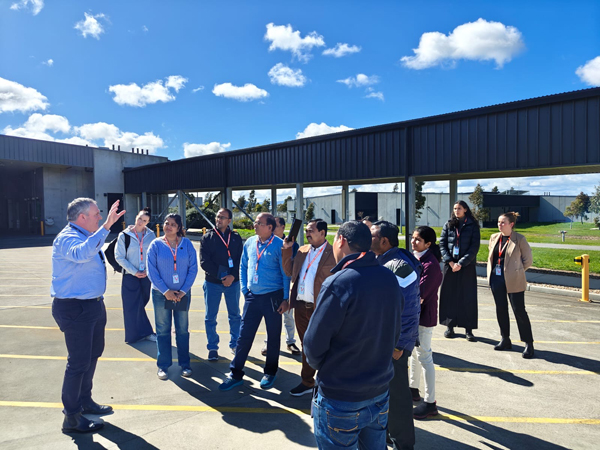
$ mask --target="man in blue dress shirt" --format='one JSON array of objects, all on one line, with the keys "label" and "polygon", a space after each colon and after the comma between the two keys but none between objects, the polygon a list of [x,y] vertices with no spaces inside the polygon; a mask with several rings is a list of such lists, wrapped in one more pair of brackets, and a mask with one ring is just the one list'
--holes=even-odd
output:
[{"label": "man in blue dress shirt", "polygon": [[268,337],[266,361],[263,378],[260,383],[261,389],[269,389],[273,386],[278,368],[282,323],[281,315],[289,309],[289,292],[290,278],[285,274],[282,264],[282,252],[283,240],[274,235],[276,224],[274,216],[267,213],[262,213],[257,216],[254,226],[256,235],[247,240],[243,249],[240,266],[240,284],[245,300],[239,336],[235,356],[230,365],[231,372],[226,380],[218,388],[223,391],[227,391],[243,383],[243,369],[260,323],[264,316]]},{"label": "man in blue dress shirt", "polygon": [[83,414],[104,415],[112,412],[112,406],[98,404],[91,399],[92,383],[97,361],[104,349],[104,334],[106,322],[106,312],[103,300],[103,295],[106,289],[106,274],[105,259],[102,248],[111,227],[126,211],[117,212],[119,201],[113,203],[103,227],[98,227],[102,217],[95,201],[88,198],[77,198],[68,205],[67,218],[69,223],[57,236],[53,242],[51,295],[54,299],[52,306],[52,314],[64,335],[68,353],[68,360],[62,388],[62,399],[65,417],[62,428],[64,433],[96,431],[104,426],[102,422],[95,422],[86,418]]}]

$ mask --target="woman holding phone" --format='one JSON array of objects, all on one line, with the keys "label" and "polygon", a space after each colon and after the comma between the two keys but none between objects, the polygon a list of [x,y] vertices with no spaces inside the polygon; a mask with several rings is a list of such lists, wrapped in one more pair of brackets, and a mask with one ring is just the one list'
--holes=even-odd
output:
[{"label": "woman holding phone", "polygon": [[184,377],[189,377],[193,374],[190,366],[189,345],[188,312],[190,307],[191,289],[198,271],[196,252],[190,240],[185,238],[185,234],[180,216],[176,214],[168,214],[165,219],[163,226],[164,236],[153,241],[148,251],[148,275],[152,284],[152,295],[155,315],[158,353],[157,358],[158,378],[165,381],[168,377],[168,369],[172,363],[171,336],[171,324],[174,320],[178,360]]}]

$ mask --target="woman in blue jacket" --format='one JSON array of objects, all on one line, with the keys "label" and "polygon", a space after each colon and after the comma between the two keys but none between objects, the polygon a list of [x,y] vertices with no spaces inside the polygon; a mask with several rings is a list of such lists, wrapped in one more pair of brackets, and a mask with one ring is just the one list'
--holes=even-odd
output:
[{"label": "woman in blue jacket", "polygon": [[148,251],[148,275],[152,283],[152,295],[155,315],[158,353],[157,358],[158,378],[165,381],[168,377],[168,369],[172,363],[171,336],[171,324],[174,319],[178,358],[178,362],[182,369],[182,376],[189,377],[193,374],[190,366],[189,345],[188,312],[190,307],[191,289],[198,271],[196,252],[191,242],[185,236],[180,215],[174,214],[168,214],[165,219],[163,226],[164,236],[153,241]]}]

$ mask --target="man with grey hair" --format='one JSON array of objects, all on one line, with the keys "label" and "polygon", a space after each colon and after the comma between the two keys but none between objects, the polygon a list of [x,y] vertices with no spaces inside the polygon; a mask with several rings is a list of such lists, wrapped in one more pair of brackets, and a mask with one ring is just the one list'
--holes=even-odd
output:
[{"label": "man with grey hair", "polygon": [[54,299],[52,305],[52,314],[64,335],[68,353],[68,359],[62,389],[63,412],[65,416],[62,428],[64,433],[96,431],[103,427],[103,422],[95,422],[87,418],[83,414],[104,415],[112,412],[111,406],[97,404],[92,398],[92,383],[97,361],[104,349],[104,334],[106,322],[106,312],[103,300],[103,295],[106,289],[106,274],[105,259],[102,248],[111,227],[126,211],[118,212],[119,200],[112,205],[104,225],[99,228],[99,223],[102,218],[100,211],[94,200],[89,198],[77,198],[68,205],[67,218],[69,222],[53,241],[51,295]]}]

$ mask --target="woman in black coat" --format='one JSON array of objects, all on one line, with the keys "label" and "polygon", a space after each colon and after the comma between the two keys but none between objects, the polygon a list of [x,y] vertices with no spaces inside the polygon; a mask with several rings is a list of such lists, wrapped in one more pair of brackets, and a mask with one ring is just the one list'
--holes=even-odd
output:
[{"label": "woman in black coat", "polygon": [[440,249],[444,266],[440,295],[439,314],[440,324],[448,326],[443,335],[447,338],[455,338],[454,327],[464,327],[466,340],[473,342],[476,340],[471,330],[478,328],[476,258],[480,245],[480,229],[477,221],[473,216],[469,207],[464,201],[459,201],[454,204],[452,218],[444,225],[440,239]]}]

